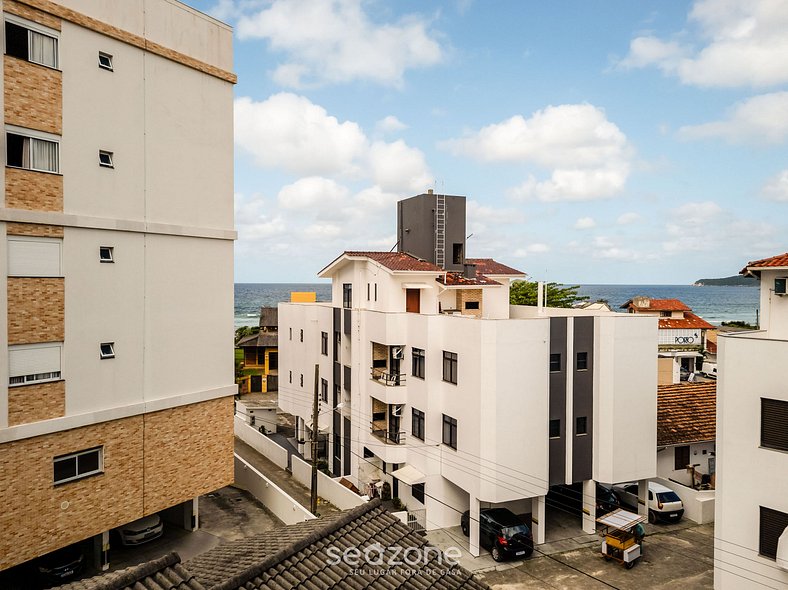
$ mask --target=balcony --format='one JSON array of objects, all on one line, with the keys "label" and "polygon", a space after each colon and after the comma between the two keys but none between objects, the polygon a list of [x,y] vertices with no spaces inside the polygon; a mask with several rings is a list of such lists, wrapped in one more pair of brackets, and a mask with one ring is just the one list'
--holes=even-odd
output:
[{"label": "balcony", "polygon": [[406,375],[400,372],[393,372],[383,368],[371,367],[371,378],[376,381],[386,386],[401,386],[405,385]]},{"label": "balcony", "polygon": [[371,423],[371,434],[382,441],[386,444],[400,445],[405,443],[405,438],[406,434],[404,430],[390,430],[387,425],[385,420],[381,421],[376,421]]}]

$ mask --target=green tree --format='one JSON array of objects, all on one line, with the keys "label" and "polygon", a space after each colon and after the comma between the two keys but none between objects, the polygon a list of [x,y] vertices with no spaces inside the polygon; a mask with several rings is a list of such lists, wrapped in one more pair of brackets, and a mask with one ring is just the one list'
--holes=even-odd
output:
[{"label": "green tree", "polygon": [[[548,307],[571,308],[574,304],[584,302],[588,300],[587,296],[578,295],[579,286],[566,286],[556,283],[545,283],[545,299],[544,304]],[[538,282],[534,281],[518,280],[512,283],[510,290],[510,303],[514,305],[523,305],[536,306],[538,294]]]},{"label": "green tree", "polygon": [[259,326],[242,326],[235,329],[235,341],[236,343],[244,337],[259,333]]}]

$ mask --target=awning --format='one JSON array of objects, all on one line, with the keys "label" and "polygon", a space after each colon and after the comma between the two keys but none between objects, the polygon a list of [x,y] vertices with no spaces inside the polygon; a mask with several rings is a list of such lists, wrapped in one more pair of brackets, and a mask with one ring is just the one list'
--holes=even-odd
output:
[{"label": "awning", "polygon": [[404,283],[402,284],[402,288],[407,289],[429,289],[433,288],[429,284],[421,282],[422,283]]},{"label": "awning", "polygon": [[788,527],[786,527],[778,540],[778,544],[776,558],[777,565],[782,569],[788,571]]},{"label": "awning", "polygon": [[396,478],[406,484],[411,486],[415,484],[426,482],[426,476],[410,465],[405,465],[405,466],[396,470],[391,473],[392,477]]},{"label": "awning", "polygon": [[658,357],[665,358],[696,358],[703,357],[703,354],[699,352],[689,351],[658,351]]}]

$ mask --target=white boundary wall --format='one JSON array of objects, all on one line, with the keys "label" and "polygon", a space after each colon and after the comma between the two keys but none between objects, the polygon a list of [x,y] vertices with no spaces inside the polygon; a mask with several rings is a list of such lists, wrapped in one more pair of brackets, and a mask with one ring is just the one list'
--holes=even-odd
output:
[{"label": "white boundary wall", "polygon": [[235,485],[248,491],[264,504],[274,515],[287,525],[317,518],[303,507],[279,487],[235,453]]},{"label": "white boundary wall", "polygon": [[287,469],[288,465],[288,454],[286,450],[248,424],[243,418],[236,414],[234,420],[234,429],[236,436],[252,447],[278,466],[283,469]]},{"label": "white boundary wall", "polygon": [[[318,471],[318,495],[332,504],[341,510],[349,509],[363,504],[365,501],[362,497],[353,492],[322,472]],[[312,466],[294,455],[292,457],[292,473],[294,478],[308,488],[311,486],[311,472]]]},{"label": "white boundary wall", "polygon": [[699,524],[704,524],[714,521],[715,506],[715,490],[696,490],[667,479],[658,477],[651,480],[673,490],[681,499],[684,505],[685,512],[683,516]]}]

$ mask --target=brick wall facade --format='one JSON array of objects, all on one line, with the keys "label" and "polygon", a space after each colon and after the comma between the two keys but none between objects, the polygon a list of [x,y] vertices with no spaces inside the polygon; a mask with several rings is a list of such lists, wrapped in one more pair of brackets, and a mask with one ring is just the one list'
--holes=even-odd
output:
[{"label": "brick wall facade", "polygon": [[12,426],[65,416],[65,382],[61,381],[28,385],[17,387],[8,387],[8,425]]},{"label": "brick wall facade", "polygon": [[[461,289],[456,291],[456,303],[457,309],[461,311],[463,315],[471,315],[477,317],[482,317],[482,289]],[[479,302],[479,309],[465,309],[465,302]]]},{"label": "brick wall facade", "polygon": [[63,175],[7,167],[5,171],[6,186],[5,191],[5,207],[18,209],[63,212]]},{"label": "brick wall facade", "polygon": [[8,341],[9,345],[20,344],[29,344],[43,342],[64,342],[64,301],[65,295],[63,278],[7,277],[8,311]]},{"label": "brick wall facade", "polygon": [[[227,397],[140,416],[126,418],[0,445],[0,553],[0,570],[7,568],[58,548],[81,540],[231,483],[233,479],[233,399]],[[53,457],[90,448],[104,446],[104,473],[57,486],[53,485]]]},{"label": "brick wall facade", "polygon": [[53,16],[26,4],[12,0],[4,0],[3,5],[3,10],[7,12],[34,22],[36,22],[52,29],[61,30],[61,26],[60,19]]},{"label": "brick wall facade", "polygon": [[4,109],[5,123],[58,135],[62,135],[62,75],[60,71],[10,56],[4,55]]},{"label": "brick wall facade", "polygon": [[8,222],[6,225],[6,233],[10,236],[21,236],[44,237],[62,238],[64,234],[63,226],[43,225],[39,224],[19,223]]}]

